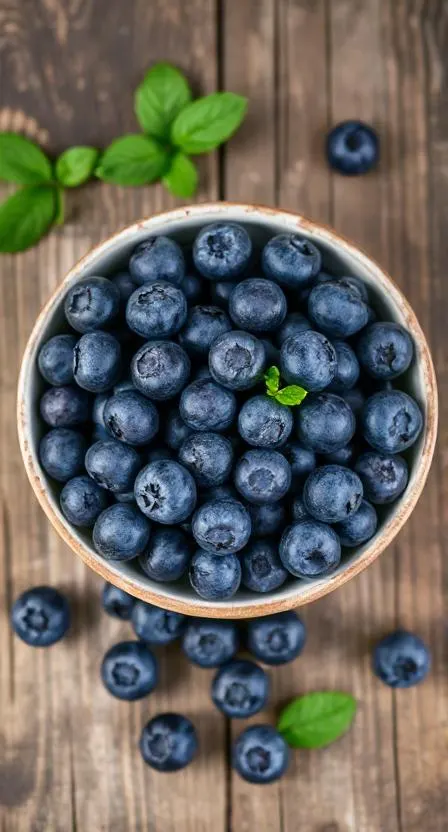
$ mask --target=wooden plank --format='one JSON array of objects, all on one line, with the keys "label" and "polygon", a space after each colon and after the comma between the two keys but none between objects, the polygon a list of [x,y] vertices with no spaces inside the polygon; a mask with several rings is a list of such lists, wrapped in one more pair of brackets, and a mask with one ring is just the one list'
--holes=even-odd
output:
[{"label": "wooden plank", "polygon": [[[32,651],[14,637],[3,618],[0,637],[0,781],[1,829],[7,832],[66,832],[70,829],[139,832],[143,829],[170,832],[182,828],[191,832],[225,829],[226,806],[224,724],[209,701],[209,673],[194,672],[181,658],[161,654],[161,684],[156,694],[142,704],[128,705],[109,698],[99,682],[99,665],[104,651],[117,640],[130,635],[128,627],[99,614],[99,581],[59,542],[36,503],[21,465],[15,426],[15,387],[20,358],[28,335],[41,305],[68,269],[96,240],[139,217],[175,204],[160,187],[124,190],[97,184],[69,196],[69,221],[36,249],[22,256],[1,258],[0,339],[2,524],[3,532],[0,565],[0,608],[9,609],[14,598],[31,584],[51,583],[68,591],[74,608],[73,636],[48,651]],[[177,63],[188,72],[197,90],[213,90],[217,83],[215,2],[200,0],[115,4],[103,0],[33,5],[33,15],[21,2],[0,1],[2,96],[0,114],[1,129],[25,129],[56,151],[76,142],[104,145],[119,133],[137,129],[132,110],[132,91],[150,63],[162,58]],[[173,800],[173,781],[146,769],[136,747],[142,726],[151,715],[170,708],[190,714],[198,728],[203,753],[197,763],[176,778]],[[217,196],[216,160],[210,157],[202,164],[201,200]]]}]

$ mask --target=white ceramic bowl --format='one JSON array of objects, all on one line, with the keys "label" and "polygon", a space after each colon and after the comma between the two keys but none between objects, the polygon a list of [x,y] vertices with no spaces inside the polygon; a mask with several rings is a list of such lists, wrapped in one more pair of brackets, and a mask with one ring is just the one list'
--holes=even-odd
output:
[{"label": "white ceramic bowl", "polygon": [[[390,278],[375,262],[333,231],[296,214],[265,207],[226,203],[217,203],[180,208],[135,223],[94,248],[75,265],[50,299],[38,318],[26,347],[20,375],[18,393],[18,429],[24,463],[35,494],[53,526],[64,540],[95,572],[139,598],[163,607],[192,615],[228,618],[245,618],[291,609],[319,598],[345,583],[371,564],[392,541],[411,513],[423,488],[431,463],[437,431],[437,395],[435,375],[427,343],[413,311],[400,291]],[[144,576],[133,562],[109,563],[94,551],[89,534],[69,525],[59,508],[58,487],[45,475],[38,458],[38,445],[43,432],[38,405],[43,386],[37,367],[37,355],[42,344],[61,329],[64,320],[63,303],[66,293],[77,280],[95,274],[107,274],[123,266],[136,245],[150,235],[167,233],[183,243],[190,243],[202,225],[219,220],[229,220],[241,223],[248,229],[256,245],[262,245],[269,237],[281,232],[301,233],[317,244],[323,254],[324,266],[338,274],[358,274],[366,283],[375,300],[375,305],[385,319],[397,321],[407,328],[414,340],[416,356],[406,378],[407,389],[417,400],[424,413],[425,425],[421,436],[409,453],[410,477],[406,491],[393,505],[385,509],[377,534],[365,545],[345,556],[338,570],[330,576],[311,582],[294,579],[275,592],[262,595],[240,590],[234,599],[220,603],[204,601],[196,595],[187,583],[169,585],[155,582]]]}]

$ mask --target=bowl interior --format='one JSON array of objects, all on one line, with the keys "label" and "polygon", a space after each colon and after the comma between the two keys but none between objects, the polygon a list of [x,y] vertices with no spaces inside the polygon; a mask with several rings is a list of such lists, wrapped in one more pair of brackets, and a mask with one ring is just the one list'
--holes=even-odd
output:
[{"label": "bowl interior", "polygon": [[[270,209],[220,204],[208,206],[196,206],[159,215],[131,226],[97,247],[75,266],[50,300],[38,319],[25,353],[19,386],[19,433],[26,467],[34,489],[44,509],[63,538],[96,571],[133,594],[166,607],[205,616],[239,617],[257,615],[297,606],[321,596],[364,568],[390,542],[412,509],[420,492],[429,467],[435,436],[436,408],[433,370],[427,345],[414,314],[399,290],[378,266],[361,252],[333,232],[295,215]],[[374,538],[354,551],[346,553],[337,571],[330,576],[313,582],[292,579],[277,591],[263,597],[241,589],[235,598],[219,605],[199,599],[186,581],[168,585],[146,579],[134,562],[109,564],[93,550],[91,535],[68,525],[59,508],[59,487],[47,477],[38,460],[38,444],[45,430],[38,416],[38,402],[45,386],[37,370],[37,355],[41,344],[54,334],[68,330],[63,313],[63,301],[71,285],[81,278],[97,274],[106,276],[125,266],[133,248],[150,234],[168,234],[187,247],[204,224],[224,218],[240,222],[248,229],[256,248],[261,248],[273,234],[289,231],[301,234],[317,244],[323,254],[323,268],[340,275],[359,275],[368,286],[374,307],[382,319],[400,322],[412,333],[417,357],[408,372],[398,380],[400,388],[407,390],[418,402],[425,416],[425,428],[416,444],[406,455],[410,468],[410,480],[406,491],[396,503],[380,511],[380,526]]]}]

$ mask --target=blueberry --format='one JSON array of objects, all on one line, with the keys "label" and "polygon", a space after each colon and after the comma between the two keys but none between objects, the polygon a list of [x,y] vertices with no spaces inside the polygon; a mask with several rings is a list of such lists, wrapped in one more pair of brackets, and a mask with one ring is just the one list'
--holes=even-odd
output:
[{"label": "blueberry", "polygon": [[251,518],[252,526],[252,536],[256,538],[274,535],[280,532],[284,528],[286,514],[284,506],[279,502],[274,503],[267,503],[259,505],[252,504],[247,506]]},{"label": "blueberry", "polygon": [[242,274],[248,265],[252,254],[252,244],[249,236],[244,227],[235,223],[221,223],[217,222],[206,226],[200,231],[195,240],[193,248],[193,260],[198,271],[206,278],[214,281],[231,280]]},{"label": "blueberry", "polygon": [[278,347],[281,348],[284,342],[290,337],[312,329],[311,325],[308,319],[299,312],[291,312],[286,317],[283,323],[276,334]]},{"label": "blueberry", "polygon": [[64,306],[65,314],[68,322],[77,332],[85,333],[100,329],[110,323],[118,315],[120,304],[120,293],[116,285],[108,279],[101,277],[91,277],[78,281],[69,291],[65,299]]},{"label": "blueberry", "polygon": [[180,448],[183,442],[190,436],[193,431],[182,419],[177,409],[174,409],[169,412],[165,422],[165,441],[169,448],[176,451]]},{"label": "blueberry", "polygon": [[186,383],[190,374],[191,366],[190,359],[181,346],[174,342],[168,341],[150,341],[142,346],[133,357],[131,364],[132,379],[136,388],[150,399],[163,400],[172,398],[178,394]]},{"label": "blueberry", "polygon": [[292,501],[291,506],[291,516],[293,521],[311,520],[312,519],[305,506],[302,495],[295,495]]},{"label": "blueberry", "polygon": [[360,336],[357,346],[357,354],[360,362],[367,373],[374,378],[382,380],[388,380],[395,379],[407,370],[411,363],[413,356],[413,342],[407,331],[400,324],[389,322],[377,322],[367,327]]},{"label": "blueberry", "polygon": [[53,428],[66,427],[71,427],[79,425],[87,421],[89,417],[89,398],[86,392],[74,386],[64,386],[60,387],[52,387],[44,393],[40,401],[40,413],[44,421]]},{"label": "blueberry", "polygon": [[374,504],[386,504],[394,501],[406,488],[408,481],[408,467],[405,459],[397,455],[382,454],[371,451],[362,454],[358,459],[355,465],[355,469],[363,484],[365,496]]},{"label": "blueberry", "polygon": [[325,336],[313,330],[308,330],[288,338],[282,345],[280,355],[280,365],[281,373],[288,383],[300,385],[308,391],[321,391],[332,382],[337,370],[337,361],[336,352],[333,346]]},{"label": "blueberry", "polygon": [[173,527],[157,528],[153,533],[148,546],[144,553],[139,559],[139,563],[143,571],[150,579],[161,582],[174,581],[182,577],[188,565],[192,552],[191,541],[179,528]]},{"label": "blueberry", "polygon": [[91,435],[91,439],[92,443],[99,441],[108,441],[110,438],[110,433],[106,429],[106,428],[101,425],[93,423],[93,427]]},{"label": "blueberry", "polygon": [[288,766],[290,757],[289,749],[285,741],[275,728],[268,725],[251,725],[240,734],[235,743],[232,754],[232,766],[244,780],[256,784],[264,784],[271,783],[279,779],[285,772]]},{"label": "blueberry", "polygon": [[92,420],[94,424],[99,426],[105,429],[104,412],[105,406],[110,396],[110,392],[105,393],[100,393],[95,396],[93,401],[92,414]]},{"label": "blueberry", "polygon": [[387,685],[394,688],[406,688],[416,685],[426,677],[430,669],[431,659],[429,649],[420,637],[410,632],[399,630],[386,636],[376,644],[373,656],[373,671]]},{"label": "blueberry", "polygon": [[224,388],[211,379],[202,379],[193,382],[184,389],[180,398],[179,411],[183,422],[191,429],[198,431],[220,431],[228,429],[234,420],[237,409],[237,402],[233,392]]},{"label": "blueberry", "polygon": [[231,330],[231,323],[226,313],[221,309],[215,306],[209,306],[201,305],[190,308],[186,323],[179,336],[180,343],[190,354],[199,357],[203,357],[207,356],[210,347],[215,338]]},{"label": "blueberry", "polygon": [[355,386],[359,378],[360,372],[359,362],[353,349],[344,341],[336,340],[332,342],[336,353],[337,364],[335,375],[329,389],[333,392],[340,393]]},{"label": "blueberry", "polygon": [[358,120],[348,120],[337,124],[330,132],[327,137],[326,149],[328,161],[332,168],[345,175],[356,175],[363,174],[369,171],[377,164],[379,157],[379,139],[372,127]]},{"label": "blueberry", "polygon": [[339,537],[342,546],[349,548],[356,547],[366,542],[375,534],[378,524],[378,520],[376,512],[373,506],[364,499],[357,511],[346,520],[339,523],[335,524],[335,530]]},{"label": "blueberry", "polygon": [[293,489],[303,485],[309,473],[315,469],[316,465],[316,456],[313,451],[303,447],[297,442],[291,441],[281,450],[289,463],[291,468]]},{"label": "blueberry", "polygon": [[251,660],[233,659],[219,668],[213,679],[211,689],[212,700],[218,709],[228,717],[233,718],[247,718],[259,712],[267,703],[269,692],[269,679],[265,671]]},{"label": "blueberry", "polygon": [[279,403],[274,399],[264,395],[257,395],[244,403],[239,413],[238,420],[238,429],[241,436],[248,444],[256,447],[277,448],[285,444],[293,428],[293,417],[291,409]]},{"label": "blueberry", "polygon": [[212,378],[208,365],[204,365],[200,367],[199,367],[195,373],[193,379],[194,381],[198,380],[207,379],[212,380]]},{"label": "blueberry", "polygon": [[65,428],[55,428],[47,433],[42,439],[39,446],[39,458],[42,465],[48,475],[59,482],[66,482],[84,470],[84,459],[87,448],[87,443],[84,437],[76,431]]},{"label": "blueberry", "polygon": [[119,292],[121,302],[125,304],[136,288],[136,284],[129,272],[124,271],[118,273],[111,278],[111,282],[116,286]]},{"label": "blueberry", "polygon": [[250,516],[246,508],[239,502],[235,500],[211,500],[198,508],[193,517],[192,526],[192,532],[197,542],[202,549],[213,554],[222,555],[237,552],[247,544],[251,531],[251,523]]},{"label": "blueberry", "polygon": [[145,726],[140,737],[140,751],[145,762],[152,768],[160,772],[173,772],[184,768],[191,763],[197,751],[198,742],[195,728],[191,721],[182,715],[171,713],[165,713],[154,716]]},{"label": "blueberry", "polygon": [[279,558],[277,548],[270,540],[262,539],[249,544],[242,553],[241,561],[242,569],[242,583],[246,588],[255,592],[263,593],[272,591],[279,588],[285,581],[288,575]]},{"label": "blueberry", "polygon": [[129,378],[125,378],[114,385],[113,390],[114,394],[125,392],[136,389],[131,379]]},{"label": "blueberry", "polygon": [[185,276],[185,259],[181,248],[174,240],[163,236],[149,238],[138,245],[131,256],[129,263],[129,270],[132,278],[138,285],[147,284],[159,280],[163,280],[179,286]]},{"label": "blueberry", "polygon": [[114,493],[114,498],[116,502],[123,503],[135,503],[135,496],[133,491],[128,492]]},{"label": "blueberry", "polygon": [[194,433],[185,440],[179,451],[179,460],[193,475],[198,485],[209,487],[222,484],[227,480],[231,472],[233,460],[233,449],[230,440],[216,433],[208,432]]},{"label": "blueberry", "polygon": [[73,381],[73,351],[76,344],[76,338],[72,335],[56,335],[48,340],[42,347],[39,352],[38,359],[38,364],[39,370],[44,379],[50,384],[56,386],[70,385]]},{"label": "blueberry", "polygon": [[99,331],[85,334],[80,339],[74,349],[74,376],[77,383],[82,388],[91,392],[98,393],[104,392],[112,387],[118,381],[121,371],[122,364],[120,343],[114,336],[106,332]]},{"label": "blueberry", "polygon": [[269,278],[287,287],[299,289],[308,285],[321,269],[321,256],[319,251],[312,242],[295,234],[279,234],[271,239],[264,248],[262,254],[262,263],[264,274]]},{"label": "blueberry", "polygon": [[305,288],[300,289],[297,294],[297,298],[300,303],[307,303],[310,294],[312,289],[316,285],[327,282],[338,280],[336,276],[326,271],[321,270]]},{"label": "blueberry", "polygon": [[133,558],[140,554],[146,549],[150,536],[150,524],[134,505],[125,503],[116,503],[101,513],[96,521],[93,531],[93,541],[95,549],[108,561],[125,561]]},{"label": "blueberry", "polygon": [[349,406],[357,418],[360,415],[364,406],[365,401],[365,397],[361,390],[357,387],[347,390],[345,390],[339,394]]},{"label": "blueberry", "polygon": [[60,504],[62,512],[69,522],[78,527],[93,527],[96,520],[102,511],[106,509],[108,505],[108,494],[87,475],[74,477],[67,482],[62,490],[60,497]]},{"label": "blueberry", "polygon": [[196,504],[197,496],[195,481],[187,469],[174,460],[160,460],[151,463],[143,468],[136,480],[134,490],[138,506],[145,515],[159,523],[170,525],[180,523],[187,519],[192,512]]},{"label": "blueberry", "polygon": [[190,661],[202,668],[213,668],[218,667],[232,659],[238,650],[239,644],[238,628],[235,622],[227,620],[205,619],[196,618],[189,621],[182,637],[182,646],[185,654]]},{"label": "blueberry", "polygon": [[180,286],[187,299],[190,304],[197,303],[201,296],[202,292],[202,281],[198,276],[190,273],[186,275],[181,282]]},{"label": "blueberry", "polygon": [[261,278],[250,278],[237,284],[229,297],[229,315],[238,328],[252,332],[269,332],[275,330],[281,325],[285,318],[287,310],[287,303],[284,293],[278,285],[272,281]]},{"label": "blueberry", "polygon": [[352,470],[339,465],[326,465],[318,468],[310,474],[305,483],[303,497],[306,508],[315,519],[325,523],[333,523],[345,520],[358,510],[363,497],[363,487],[359,476]]},{"label": "blueberry", "polygon": [[203,489],[200,494],[200,503],[202,504],[211,500],[222,499],[229,500],[238,500],[238,495],[233,486],[229,484],[215,486],[205,489]]},{"label": "blueberry", "polygon": [[101,676],[103,683],[110,694],[122,700],[133,701],[140,699],[152,692],[158,682],[158,668],[156,659],[146,644],[138,641],[124,641],[115,645],[106,652],[101,665]]},{"label": "blueberry", "polygon": [[336,533],[330,526],[311,518],[297,521],[286,529],[282,536],[279,551],[281,560],[286,569],[294,576],[304,579],[321,578],[333,572],[340,563],[341,555],[341,547],[339,539]]},{"label": "blueberry", "polygon": [[212,283],[211,287],[211,298],[215,304],[224,308],[227,309],[230,296],[231,293],[236,284],[234,281],[220,281]]},{"label": "blueberry", "polygon": [[277,451],[256,449],[247,451],[238,461],[235,468],[235,485],[240,494],[250,502],[258,504],[275,502],[282,499],[289,490],[291,483],[291,469],[285,457]]},{"label": "blueberry", "polygon": [[97,484],[106,489],[115,493],[122,493],[132,490],[138,472],[141,466],[140,457],[134,449],[115,440],[98,441],[88,449],[85,459],[85,466],[88,473]]},{"label": "blueberry", "polygon": [[31,646],[44,647],[52,645],[64,637],[70,625],[70,612],[67,600],[61,593],[52,587],[40,586],[30,589],[21,594],[14,603],[11,613],[11,624],[16,634],[27,644]]},{"label": "blueberry", "polygon": [[267,338],[259,338],[265,350],[265,354],[266,366],[278,365],[280,360],[280,352],[271,340]]},{"label": "blueberry", "polygon": [[155,448],[150,449],[147,455],[147,463],[155,462],[160,460],[173,459],[173,453],[171,449],[166,446],[162,445]]},{"label": "blueberry", "polygon": [[334,464],[352,467],[353,462],[356,455],[356,446],[354,442],[350,442],[341,448],[328,454],[322,455],[322,464]]},{"label": "blueberry", "polygon": [[369,300],[369,296],[367,288],[365,284],[361,278],[354,276],[345,276],[336,278],[340,284],[347,286],[355,290],[358,294],[361,299],[367,303]]},{"label": "blueberry", "polygon": [[166,281],[153,281],[155,282],[138,287],[129,298],[126,307],[126,320],[130,329],[145,338],[154,339],[168,337],[178,332],[185,323],[187,316],[187,300],[181,289]]},{"label": "blueberry", "polygon": [[310,319],[318,329],[331,337],[340,337],[345,338],[355,334],[369,323],[369,307],[361,298],[358,291],[352,286],[347,286],[338,281],[334,281],[317,285],[311,291],[308,302],[308,312]]},{"label": "blueberry", "polygon": [[356,424],[354,413],[348,404],[340,397],[330,393],[321,393],[308,396],[296,410],[296,426],[298,439],[306,447],[318,453],[325,454],[334,452],[345,446],[352,438],[355,432]]},{"label": "blueberry", "polygon": [[415,400],[405,393],[398,390],[378,392],[366,400],[361,416],[362,430],[365,439],[374,449],[382,453],[389,454],[401,453],[413,445],[420,434],[423,426],[423,419],[422,414]]},{"label": "blueberry", "polygon": [[120,620],[129,620],[131,616],[132,610],[136,599],[123,590],[107,582],[104,585],[102,593],[102,604],[104,611],[111,616]]},{"label": "blueberry", "polygon": [[263,663],[270,665],[278,665],[293,661],[301,652],[306,642],[306,632],[305,625],[294,611],[290,611],[268,616],[252,619],[247,623],[247,645],[250,652]]},{"label": "blueberry", "polygon": [[156,606],[140,601],[136,601],[132,611],[131,620],[134,631],[138,638],[146,643],[153,645],[165,645],[175,640],[180,637],[186,624],[186,620],[185,616],[179,613],[164,610]]},{"label": "blueberry", "polygon": [[125,443],[137,446],[149,443],[159,430],[159,418],[157,410],[153,403],[136,390],[130,390],[117,393],[109,398],[104,409],[104,418],[105,426],[113,437]]},{"label": "blueberry", "polygon": [[241,331],[234,331],[224,334],[216,339],[211,346],[209,353],[209,366],[212,376],[216,381],[233,390],[244,390],[253,386],[261,380],[266,363],[265,349],[261,341],[249,333]]},{"label": "blueberry", "polygon": [[227,600],[234,596],[238,589],[241,581],[241,566],[239,560],[235,554],[219,555],[214,555],[199,548],[193,556],[190,566],[189,575],[191,585],[198,595],[206,600]]}]

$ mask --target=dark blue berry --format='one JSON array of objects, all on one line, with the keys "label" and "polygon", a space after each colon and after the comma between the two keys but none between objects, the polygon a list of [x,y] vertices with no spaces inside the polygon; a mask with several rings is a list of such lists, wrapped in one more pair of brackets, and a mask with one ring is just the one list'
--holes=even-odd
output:
[{"label": "dark blue berry", "polygon": [[139,559],[139,563],[144,573],[152,580],[163,582],[178,580],[186,571],[192,552],[191,540],[177,527],[159,528],[153,531],[149,544],[143,555]]},{"label": "dark blue berry", "polygon": [[60,504],[62,512],[69,522],[78,527],[93,527],[96,520],[102,511],[106,509],[108,505],[108,494],[87,475],[74,477],[67,482],[62,490],[60,497]]},{"label": "dark blue berry", "polygon": [[138,641],[125,641],[117,644],[108,650],[103,659],[101,667],[101,676],[103,683],[110,694],[122,700],[133,701],[140,699],[152,692],[158,682],[158,668],[156,658],[145,643]]},{"label": "dark blue berry", "polygon": [[241,566],[238,558],[235,554],[215,555],[200,549],[193,556],[190,566],[189,575],[191,585],[198,595],[206,600],[227,600],[233,597],[239,588],[241,580]]},{"label": "dark blue berry", "polygon": [[95,396],[93,400],[92,415],[92,419],[95,425],[102,426],[100,427],[105,428],[104,417],[104,412],[105,406],[110,396],[110,392],[105,393],[100,393]]},{"label": "dark blue berry", "polygon": [[357,449],[354,442],[349,442],[348,444],[337,450],[331,453],[322,455],[322,460],[323,464],[334,464],[352,467],[356,455]]},{"label": "dark blue berry", "polygon": [[285,456],[291,467],[292,479],[292,487],[297,488],[303,484],[309,474],[316,466],[316,456],[313,451],[303,447],[297,442],[292,441],[287,443],[282,450],[283,455]]},{"label": "dark blue berry", "polygon": [[250,278],[237,284],[229,297],[229,315],[238,328],[252,332],[268,332],[276,330],[284,321],[287,310],[287,303],[284,293],[278,285],[272,281],[261,278]]},{"label": "dark blue berry", "polygon": [[328,339],[322,334],[313,330],[309,330],[289,337],[282,345],[280,355],[280,367],[282,375],[288,383],[300,385],[307,391],[320,391],[327,387],[334,379],[337,369],[337,362],[336,351]]},{"label": "dark blue berry", "polygon": [[147,462],[148,464],[152,462],[169,459],[173,459],[173,453],[171,449],[166,446],[162,445],[149,450],[147,457]]},{"label": "dark blue berry", "polygon": [[222,431],[230,427],[236,415],[237,403],[233,392],[224,388],[211,379],[200,379],[189,384],[183,391],[180,399],[179,412],[184,423],[191,429],[197,431]]},{"label": "dark blue berry", "polygon": [[362,430],[365,439],[373,448],[381,453],[390,454],[401,453],[413,445],[420,434],[423,426],[423,417],[418,405],[408,394],[398,390],[378,392],[366,400],[361,416]]},{"label": "dark blue berry", "polygon": [[21,594],[14,603],[11,614],[11,623],[16,634],[26,643],[31,646],[42,647],[50,646],[63,638],[70,626],[70,612],[67,599],[58,591],[51,587],[39,586],[30,589]]},{"label": "dark blue berry", "polygon": [[356,417],[357,417],[361,414],[365,401],[365,396],[359,388],[355,387],[355,388],[343,391],[339,394],[350,407]]},{"label": "dark blue berry", "polygon": [[321,256],[319,251],[312,242],[295,234],[280,234],[271,239],[264,248],[262,254],[262,265],[264,274],[269,278],[276,281],[282,285],[292,288],[299,289],[308,285],[321,269]]},{"label": "dark blue berry", "polygon": [[190,661],[202,668],[211,668],[218,667],[232,659],[238,650],[239,644],[238,628],[235,622],[227,620],[207,619],[196,618],[189,621],[182,637],[182,646],[185,654]]},{"label": "dark blue berry", "polygon": [[180,288],[166,281],[153,281],[155,282],[138,287],[129,298],[126,307],[126,320],[130,329],[142,337],[152,340],[172,336],[181,329],[187,319],[187,303],[185,295]]},{"label": "dark blue berry", "polygon": [[136,289],[136,284],[129,272],[122,271],[118,273],[111,278],[111,282],[117,287],[122,304],[126,304],[127,300]]},{"label": "dark blue berry", "polygon": [[239,502],[235,500],[211,500],[198,508],[193,517],[192,526],[192,532],[199,546],[204,550],[213,554],[222,555],[237,552],[247,544],[251,533],[251,523],[250,516],[246,508]]},{"label": "dark blue berry", "polygon": [[413,357],[413,342],[407,331],[400,324],[389,322],[377,322],[367,327],[360,336],[357,346],[357,355],[364,370],[374,378],[382,380],[391,380],[396,378],[406,371],[410,365]]},{"label": "dark blue berry", "polygon": [[187,382],[191,368],[191,363],[187,354],[179,344],[171,341],[150,341],[143,345],[134,356],[131,363],[132,380],[136,388],[150,399],[159,400],[164,400],[172,398],[180,392]]},{"label": "dark blue berry", "polygon": [[197,496],[195,481],[187,469],[174,460],[160,460],[151,463],[144,467],[136,479],[134,490],[138,506],[145,515],[155,521],[167,525],[181,523],[190,516],[196,504]]},{"label": "dark blue berry", "polygon": [[363,499],[358,510],[345,521],[337,523],[334,528],[338,535],[341,543],[343,547],[352,548],[361,545],[371,538],[375,534],[378,524],[378,520],[376,512],[373,506]]},{"label": "dark blue berry", "polygon": [[140,740],[140,750],[144,761],[152,768],[160,772],[173,772],[184,768],[191,763],[197,751],[198,742],[195,728],[191,721],[182,715],[171,713],[164,713],[154,717],[144,727]]},{"label": "dark blue berry", "polygon": [[369,300],[369,296],[367,288],[365,284],[361,278],[354,276],[344,276],[342,277],[332,279],[337,279],[340,284],[347,286],[355,290],[358,294],[361,299],[367,303]]},{"label": "dark blue berry", "polygon": [[181,282],[180,286],[187,299],[190,304],[197,303],[201,296],[202,292],[203,284],[200,278],[196,275],[190,273],[186,275]]},{"label": "dark blue berry", "polygon": [[76,431],[65,428],[55,428],[47,433],[42,439],[39,446],[39,458],[42,465],[48,475],[59,482],[66,482],[84,470],[84,459],[87,448],[87,443],[84,437]]},{"label": "dark blue berry", "polygon": [[269,540],[263,539],[252,542],[244,550],[241,557],[242,573],[242,583],[247,589],[261,593],[270,592],[282,586],[288,576],[288,573],[281,563],[278,553],[278,547]]},{"label": "dark blue berry", "polygon": [[129,269],[132,279],[139,285],[145,284],[160,280],[167,281],[176,285],[180,285],[185,276],[185,259],[181,248],[174,240],[163,236],[149,238],[138,245],[131,256],[129,263]]},{"label": "dark blue berry", "polygon": [[293,499],[291,505],[291,516],[293,521],[312,520],[311,516],[307,510],[304,503],[302,495],[296,495]]},{"label": "dark blue berry", "polygon": [[214,281],[231,280],[242,274],[249,264],[252,252],[252,244],[249,236],[244,227],[235,223],[217,223],[206,225],[197,235],[193,248],[193,257],[196,268],[206,278]]},{"label": "dark blue berry", "polygon": [[357,382],[359,377],[360,371],[358,360],[354,351],[346,341],[334,340],[333,344],[336,354],[337,363],[335,375],[329,389],[333,392],[339,393],[352,388]]},{"label": "dark blue berry", "polygon": [[220,335],[231,330],[231,323],[226,313],[221,309],[215,306],[209,306],[201,305],[192,307],[189,311],[186,322],[179,336],[180,343],[186,349],[188,353],[196,357],[206,357],[213,341]]},{"label": "dark blue berry", "polygon": [[311,325],[308,319],[299,312],[291,312],[286,317],[283,323],[276,334],[277,342],[280,349],[286,340],[290,337],[312,329]]},{"label": "dark blue berry", "polygon": [[120,620],[130,620],[133,607],[135,603],[135,598],[123,590],[107,582],[104,585],[102,593],[102,604],[104,611],[111,616]]},{"label": "dark blue berry", "polygon": [[89,398],[86,392],[74,386],[63,386],[59,387],[52,387],[44,393],[40,401],[40,412],[43,419],[47,424],[54,428],[65,427],[73,427],[81,424],[87,421],[89,417]]},{"label": "dark blue berry", "polygon": [[219,668],[212,681],[211,692],[212,699],[217,708],[229,718],[247,718],[257,713],[266,705],[269,694],[269,679],[265,671],[252,661],[240,659],[233,659]]},{"label": "dark blue berry", "polygon": [[293,428],[293,417],[291,409],[279,403],[273,398],[263,395],[259,395],[247,400],[240,410],[238,418],[238,429],[241,436],[248,444],[256,447],[277,448],[285,444]]},{"label": "dark blue berry", "polygon": [[376,644],[373,656],[373,669],[375,674],[386,684],[394,688],[408,688],[421,682],[427,675],[430,669],[431,659],[429,650],[425,643],[416,635],[410,632],[399,630],[386,636]]},{"label": "dark blue berry", "polygon": [[267,503],[259,505],[251,504],[247,506],[251,518],[252,526],[252,537],[258,538],[278,534],[284,527],[286,514],[284,506],[279,502],[274,503]]},{"label": "dark blue berry", "polygon": [[151,441],[158,431],[159,427],[159,418],[157,410],[153,403],[136,390],[129,390],[114,394],[108,399],[104,409],[104,422],[107,429],[113,437],[125,443],[136,446],[147,444]]},{"label": "dark blue berry", "polygon": [[279,551],[281,560],[286,569],[293,575],[302,579],[321,578],[331,573],[339,565],[341,556],[341,547],[338,536],[330,526],[316,520],[310,519],[295,522],[285,530],[281,539]]},{"label": "dark blue berry", "polygon": [[381,505],[393,502],[406,488],[408,481],[408,467],[405,459],[397,455],[388,455],[370,451],[362,454],[358,459],[355,465],[355,469],[363,484],[365,496],[373,503]]},{"label": "dark blue berry", "polygon": [[296,426],[298,439],[306,447],[318,453],[325,454],[334,452],[345,446],[352,438],[355,432],[356,424],[354,413],[346,402],[340,397],[330,393],[321,393],[308,396],[296,410]]},{"label": "dark blue berry", "polygon": [[295,612],[290,611],[249,620],[247,627],[247,645],[250,652],[263,663],[270,665],[278,665],[293,661],[301,652],[306,642],[306,632],[305,625]]},{"label": "dark blue berry", "polygon": [[38,359],[38,364],[39,370],[44,379],[50,384],[54,386],[70,385],[73,381],[73,351],[76,344],[76,338],[72,335],[56,335],[48,340],[42,347],[39,352]]},{"label": "dark blue berry", "polygon": [[97,442],[88,449],[85,459],[85,466],[88,473],[97,484],[106,489],[115,493],[124,493],[132,490],[138,472],[141,466],[141,461],[137,452],[132,448],[120,442],[111,439]]},{"label": "dark blue berry", "polygon": [[122,366],[121,349],[120,344],[114,336],[106,332],[100,331],[96,332],[89,332],[81,337],[74,349],[74,377],[78,385],[84,389],[96,393],[100,393],[110,389],[118,381]]},{"label": "dark blue berry", "polygon": [[186,624],[186,620],[185,616],[179,613],[164,610],[156,606],[140,601],[136,601],[132,611],[131,620],[134,631],[138,638],[146,643],[153,645],[165,645],[175,640],[180,637]]},{"label": "dark blue berry", "polygon": [[379,139],[372,127],[358,120],[348,120],[338,124],[328,133],[326,147],[328,162],[333,169],[345,175],[357,175],[366,173],[376,166],[379,158]]},{"label": "dark blue berry", "polygon": [[235,467],[235,485],[240,494],[250,502],[258,504],[275,502],[282,499],[289,490],[291,483],[291,467],[283,455],[276,451],[256,449],[248,451],[240,457]]},{"label": "dark blue berry", "polygon": [[241,331],[232,331],[217,338],[211,346],[209,353],[209,368],[214,379],[219,383],[233,390],[245,390],[255,385],[262,377],[266,364],[266,358],[265,349],[261,341],[249,333]]},{"label": "dark blue berry", "polygon": [[340,465],[326,465],[316,469],[310,474],[305,483],[303,494],[304,503],[308,511],[315,519],[325,523],[333,523],[345,520],[358,510],[363,497],[363,487],[359,476],[352,470]]},{"label": "dark blue berry", "polygon": [[208,432],[194,433],[185,440],[179,451],[179,460],[193,475],[198,485],[206,487],[210,487],[224,483],[230,475],[233,461],[233,449],[230,440],[216,433]]},{"label": "dark blue berry", "polygon": [[164,437],[166,443],[170,449],[177,451],[188,436],[190,436],[193,431],[182,419],[177,409],[173,409],[168,414],[165,421],[165,433]]},{"label": "dark blue berry", "polygon": [[77,332],[85,333],[100,329],[110,323],[118,314],[120,306],[120,293],[116,285],[111,281],[102,277],[90,277],[79,281],[69,290],[64,303],[65,314],[68,322]]},{"label": "dark blue berry", "polygon": [[93,531],[93,541],[95,549],[107,560],[114,561],[124,561],[134,558],[145,550],[149,541],[151,528],[148,521],[133,504],[123,503],[116,503],[101,513],[96,521]]},{"label": "dark blue berry", "polygon": [[285,772],[288,766],[290,757],[289,749],[285,741],[275,728],[268,725],[251,725],[240,734],[235,743],[232,754],[232,766],[243,779],[253,784],[267,784],[278,780]]},{"label": "dark blue berry", "polygon": [[345,338],[353,335],[366,326],[369,321],[369,307],[362,299],[355,287],[343,284],[338,280],[317,285],[311,291],[308,302],[308,312],[310,320],[315,324],[316,328],[331,337]]},{"label": "dark blue berry", "polygon": [[213,283],[211,286],[211,297],[214,303],[222,308],[227,309],[231,292],[237,283],[233,281],[219,281]]}]

